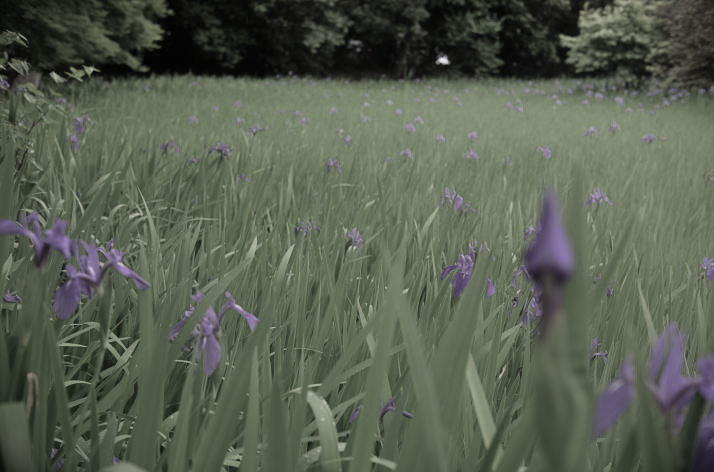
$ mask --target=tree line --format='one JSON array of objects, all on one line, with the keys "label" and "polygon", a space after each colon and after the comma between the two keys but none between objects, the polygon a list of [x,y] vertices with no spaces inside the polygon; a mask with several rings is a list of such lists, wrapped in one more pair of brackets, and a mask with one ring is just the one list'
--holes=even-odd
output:
[{"label": "tree line", "polygon": [[[63,0],[10,0],[0,20],[0,28],[19,32],[29,39],[28,60],[41,70],[88,63],[116,73],[120,70],[254,75],[295,74],[410,78],[438,74],[474,77],[548,77],[575,74],[617,76],[630,83],[649,77],[672,83],[694,84],[714,81],[714,2],[710,0],[487,0],[177,0],[85,0],[76,3]],[[448,58],[449,65],[436,64],[437,57]]]}]

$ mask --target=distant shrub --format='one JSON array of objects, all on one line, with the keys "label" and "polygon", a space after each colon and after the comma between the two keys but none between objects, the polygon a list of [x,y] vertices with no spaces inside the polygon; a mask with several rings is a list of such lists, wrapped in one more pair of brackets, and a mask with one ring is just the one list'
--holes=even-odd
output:
[{"label": "distant shrub", "polygon": [[582,74],[615,76],[628,82],[634,82],[649,75],[648,60],[657,39],[657,34],[651,9],[648,0],[616,0],[613,5],[595,9],[587,7],[580,12],[578,23],[580,32],[578,36],[561,35],[561,44],[568,49],[566,62],[574,66],[576,73]]}]

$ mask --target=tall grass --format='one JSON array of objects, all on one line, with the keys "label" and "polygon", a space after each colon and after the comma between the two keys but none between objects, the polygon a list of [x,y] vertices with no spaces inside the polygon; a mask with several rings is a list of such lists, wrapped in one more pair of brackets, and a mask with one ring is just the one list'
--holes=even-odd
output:
[{"label": "tall grass", "polygon": [[[244,471],[485,470],[670,470],[686,466],[673,442],[679,437],[643,394],[618,425],[600,439],[589,438],[596,396],[611,382],[629,353],[642,373],[652,343],[665,326],[675,322],[687,335],[685,373],[695,374],[694,360],[714,351],[714,283],[702,276],[699,262],[714,253],[714,189],[704,185],[714,162],[714,101],[693,91],[663,107],[663,94],[631,96],[624,91],[603,89],[604,99],[586,96],[582,82],[355,82],[282,78],[265,80],[159,77],[66,87],[67,114],[52,114],[22,142],[33,112],[25,107],[3,140],[0,167],[0,218],[16,219],[19,211],[37,211],[48,226],[57,218],[67,221],[71,238],[108,242],[127,253],[125,263],[152,284],[143,292],[115,272],[69,321],[58,320],[51,311],[55,288],[64,280],[62,259],[54,253],[45,268],[35,269],[27,239],[0,235],[0,291],[20,294],[23,304],[0,304],[0,454],[8,470],[70,470],[239,470]],[[521,276],[510,286],[527,246],[523,231],[537,223],[544,187],[557,189],[576,250],[577,272],[567,288],[565,311],[546,342],[535,325],[523,326],[522,318],[531,300],[531,282]],[[206,377],[190,330],[209,306],[219,307],[226,291],[261,321],[254,333],[237,313],[227,313],[220,327],[221,363],[212,375]],[[450,281],[439,274],[478,241],[473,277],[463,294],[454,301]],[[172,344],[168,335],[199,289],[206,294],[188,325]],[[448,185],[473,206],[475,213],[439,204]],[[93,120],[74,149],[72,117],[86,115]],[[594,188],[602,188],[614,204],[584,205]],[[608,362],[590,358],[590,340],[597,336]],[[345,233],[356,226],[364,237],[359,248],[351,247]],[[296,234],[297,223],[316,223],[321,231]],[[233,149],[229,158],[209,149],[222,141]],[[411,134],[403,126],[419,116],[425,121]],[[343,171],[327,170],[328,159],[339,159]],[[537,147],[549,145],[553,157],[547,161]],[[639,140],[647,132],[658,136],[650,145]],[[486,296],[487,278],[493,281],[497,293]],[[379,414],[392,397],[397,410]],[[463,157],[472,148],[479,160]],[[409,147],[414,160],[399,154]],[[607,131],[614,120],[622,129]],[[599,134],[584,136],[591,125]]]}]

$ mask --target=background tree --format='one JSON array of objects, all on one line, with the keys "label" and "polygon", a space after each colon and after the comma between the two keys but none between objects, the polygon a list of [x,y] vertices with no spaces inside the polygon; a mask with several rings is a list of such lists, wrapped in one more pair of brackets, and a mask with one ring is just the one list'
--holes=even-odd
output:
[{"label": "background tree", "polygon": [[479,0],[446,0],[441,2],[432,2],[429,11],[430,17],[426,24],[433,57],[440,53],[446,54],[451,62],[451,67],[466,75],[472,76],[495,75],[503,64],[503,60],[499,57],[501,50],[501,43],[499,37],[501,30],[501,23],[487,3]]},{"label": "background tree", "polygon": [[86,63],[94,65],[111,64],[120,64],[140,70],[143,52],[156,47],[162,36],[162,28],[155,22],[168,13],[164,0],[86,0],[73,2],[64,0],[10,0],[0,16],[0,28],[20,32],[29,40],[28,58],[34,67],[44,70]]},{"label": "background tree", "polygon": [[647,0],[616,0],[613,5],[602,8],[587,8],[581,11],[578,23],[580,32],[578,36],[561,35],[561,40],[564,46],[568,48],[567,63],[573,65],[577,73],[605,76],[615,76],[629,82],[635,82],[648,75],[648,58],[658,39],[652,15]]},{"label": "background tree", "polygon": [[709,87],[714,80],[714,2],[710,0],[680,0],[675,2],[670,0],[656,2],[653,9],[658,38],[648,57],[650,63],[649,70],[653,73],[654,77],[667,83],[676,85]]}]

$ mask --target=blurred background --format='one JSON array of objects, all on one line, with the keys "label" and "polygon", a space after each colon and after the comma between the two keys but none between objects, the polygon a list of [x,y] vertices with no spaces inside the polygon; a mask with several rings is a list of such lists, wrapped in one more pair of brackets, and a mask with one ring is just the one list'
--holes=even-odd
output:
[{"label": "blurred background", "polygon": [[411,78],[441,75],[445,76],[534,78],[577,75],[617,77],[630,84],[650,77],[667,84],[710,86],[714,78],[714,0],[468,0],[83,0],[6,0],[0,20],[0,29],[22,33],[29,41],[29,48],[16,51],[36,68],[44,71],[82,64],[97,66],[105,76],[145,73],[181,73],[260,76],[289,74],[362,78]]}]

